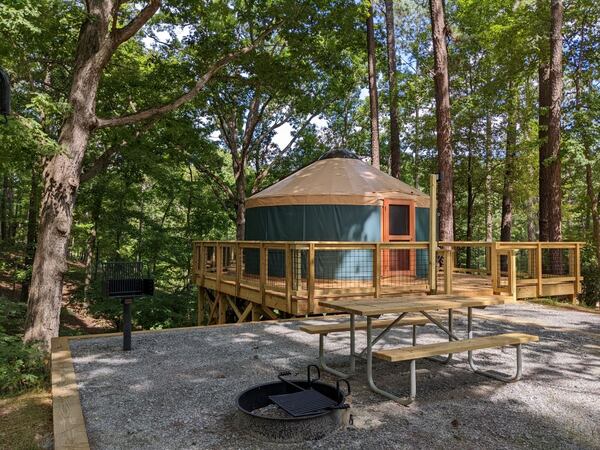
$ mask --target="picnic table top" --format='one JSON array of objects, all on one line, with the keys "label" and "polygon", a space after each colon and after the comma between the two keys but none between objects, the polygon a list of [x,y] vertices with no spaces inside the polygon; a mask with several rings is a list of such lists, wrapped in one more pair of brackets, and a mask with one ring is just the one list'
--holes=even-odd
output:
[{"label": "picnic table top", "polygon": [[395,313],[406,313],[413,312],[455,309],[471,307],[482,307],[512,303],[516,303],[514,299],[508,296],[492,295],[482,295],[474,297],[467,297],[463,295],[432,295],[428,296],[408,296],[393,298],[369,298],[349,300],[328,300],[318,302],[322,306],[341,311],[366,316],[377,316],[382,314]]}]

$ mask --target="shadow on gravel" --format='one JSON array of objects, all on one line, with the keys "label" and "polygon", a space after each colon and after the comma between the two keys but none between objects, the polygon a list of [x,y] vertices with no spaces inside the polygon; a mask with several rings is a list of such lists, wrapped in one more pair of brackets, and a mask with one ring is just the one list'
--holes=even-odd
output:
[{"label": "shadow on gravel", "polygon": [[[240,391],[253,385],[276,379],[278,372],[288,370],[302,378],[307,364],[314,363],[318,355],[318,336],[309,336],[297,330],[301,322],[294,321],[134,335],[132,353],[122,353],[120,337],[73,341],[71,345],[90,442],[93,448],[280,448],[251,438],[233,426],[231,418],[236,412],[234,401]],[[366,386],[364,360],[357,363],[357,374],[352,378],[354,426],[323,439],[318,445],[327,448],[504,448],[519,447],[542,448],[600,448],[597,424],[600,416],[597,386],[600,373],[600,358],[586,352],[585,345],[595,344],[593,339],[576,334],[477,319],[474,330],[476,335],[518,331],[541,335],[539,343],[523,346],[524,378],[518,383],[506,384],[477,375],[468,370],[465,354],[455,355],[455,359],[448,367],[426,360],[417,362],[417,368],[428,372],[419,374],[417,382],[417,401],[410,408],[403,407],[372,392]],[[380,387],[406,394],[408,363],[392,364],[377,360],[374,364],[374,375]],[[516,351],[509,349],[476,351],[476,359],[482,368],[513,372]],[[332,366],[343,370],[347,362],[348,342],[345,334],[333,334],[327,338],[328,360]],[[407,345],[410,341],[410,331],[394,330],[382,345]],[[446,339],[432,326],[419,328],[419,343],[433,342]],[[466,320],[458,318],[454,329],[459,333],[466,331]],[[364,345],[365,334],[358,334],[359,349]]]}]

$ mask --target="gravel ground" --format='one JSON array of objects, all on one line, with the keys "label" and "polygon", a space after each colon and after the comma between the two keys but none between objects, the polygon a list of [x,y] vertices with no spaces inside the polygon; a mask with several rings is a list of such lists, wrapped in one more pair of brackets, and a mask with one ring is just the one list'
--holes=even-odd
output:
[{"label": "gravel ground", "polygon": [[[478,448],[600,448],[600,315],[521,303],[515,306],[495,307],[480,313],[548,324],[547,328],[475,318],[475,332],[481,334],[521,331],[540,335],[540,343],[524,346],[524,377],[519,383],[505,384],[467,371],[466,354],[457,355],[449,367],[426,361],[418,362],[417,390],[417,401],[409,407],[403,407],[372,392],[366,386],[364,362],[358,362],[358,373],[351,380],[353,391],[353,425],[317,441],[295,444],[265,442],[236,425],[237,412],[234,401],[238,392],[252,385],[276,379],[279,371],[288,370],[303,376],[307,364],[315,362],[318,352],[318,338],[298,331],[299,321],[252,323],[242,325],[134,335],[132,353],[120,352],[121,338],[100,338],[70,341],[90,443],[93,449],[254,448],[258,449],[319,448],[377,449],[400,448]],[[380,386],[399,392],[407,392],[406,363],[394,364],[375,361],[375,378]],[[480,366],[513,371],[514,349],[479,351]],[[331,365],[343,368],[348,350],[347,336],[334,333],[327,342]],[[443,337],[433,326],[420,327],[419,342],[432,342]],[[393,330],[382,345],[392,346],[410,339],[407,330]],[[454,327],[458,331],[466,329],[465,317],[458,315]],[[364,333],[358,333],[359,342],[364,342]]]}]

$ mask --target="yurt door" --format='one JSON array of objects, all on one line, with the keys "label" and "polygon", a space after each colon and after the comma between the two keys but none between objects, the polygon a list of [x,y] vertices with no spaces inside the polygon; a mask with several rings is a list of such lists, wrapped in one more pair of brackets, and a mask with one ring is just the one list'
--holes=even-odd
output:
[{"label": "yurt door", "polygon": [[[385,242],[410,242],[415,240],[415,202],[404,200],[393,200],[384,200],[383,217],[383,237]],[[406,274],[410,274],[414,272],[414,268],[415,251],[408,249],[385,249],[383,255],[382,262],[383,276],[389,276],[400,273]]]}]

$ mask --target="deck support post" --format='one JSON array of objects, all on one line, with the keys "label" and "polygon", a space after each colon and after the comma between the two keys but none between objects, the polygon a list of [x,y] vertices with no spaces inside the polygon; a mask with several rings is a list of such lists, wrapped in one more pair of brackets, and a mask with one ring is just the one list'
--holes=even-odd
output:
[{"label": "deck support post", "polygon": [[490,260],[491,281],[493,294],[495,295],[499,294],[499,287],[500,281],[498,275],[498,247],[496,242],[493,242],[490,247]]},{"label": "deck support post", "polygon": [[198,288],[197,307],[197,326],[201,326],[204,320],[205,313],[206,301],[205,295],[203,286]]},{"label": "deck support post", "polygon": [[580,264],[581,264],[580,250],[581,248],[579,243],[576,243],[574,251],[574,268],[575,282],[574,287],[573,294],[571,299],[573,304],[578,304],[578,295],[580,290],[581,276]]},{"label": "deck support post", "polygon": [[429,223],[429,249],[428,253],[429,259],[429,279],[430,293],[434,295],[437,291],[437,267],[436,263],[437,237],[437,185],[438,174],[430,174],[430,200]]},{"label": "deck support post", "polygon": [[260,321],[261,317],[261,306],[254,303],[252,303],[252,316],[251,318],[252,322],[259,321]]},{"label": "deck support post", "polygon": [[517,301],[517,268],[516,264],[517,250],[508,250],[508,256],[507,254],[508,262],[508,273],[509,293],[513,300]]}]

